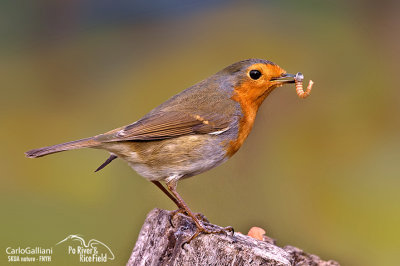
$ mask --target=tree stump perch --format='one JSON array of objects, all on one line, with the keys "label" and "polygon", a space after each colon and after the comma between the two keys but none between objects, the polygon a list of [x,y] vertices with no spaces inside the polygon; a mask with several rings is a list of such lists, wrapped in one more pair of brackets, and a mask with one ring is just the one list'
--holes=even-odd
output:
[{"label": "tree stump perch", "polygon": [[[127,265],[228,265],[312,265],[335,266],[340,264],[334,261],[323,261],[317,255],[308,254],[297,248],[289,246],[282,248],[266,241],[257,240],[251,237],[238,233],[225,235],[221,234],[201,235],[182,248],[182,244],[196,231],[196,227],[192,221],[185,215],[179,214],[174,217],[173,223],[174,227],[169,223],[170,212],[165,210],[153,209],[147,216],[140,232],[139,236]],[[208,227],[220,228],[218,226],[206,223]]]}]

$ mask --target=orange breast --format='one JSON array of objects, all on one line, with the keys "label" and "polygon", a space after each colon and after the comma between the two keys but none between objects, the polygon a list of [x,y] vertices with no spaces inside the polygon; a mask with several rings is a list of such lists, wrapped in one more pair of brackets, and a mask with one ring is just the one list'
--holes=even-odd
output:
[{"label": "orange breast", "polygon": [[229,144],[227,150],[227,156],[230,157],[234,155],[239,149],[242,145],[249,134],[253,126],[256,116],[258,110],[261,104],[267,96],[272,90],[265,90],[260,93],[260,88],[255,88],[251,82],[243,82],[240,87],[235,88],[234,95],[230,98],[232,99],[240,104],[242,111],[243,116],[239,122],[238,136],[236,140],[232,140]]}]

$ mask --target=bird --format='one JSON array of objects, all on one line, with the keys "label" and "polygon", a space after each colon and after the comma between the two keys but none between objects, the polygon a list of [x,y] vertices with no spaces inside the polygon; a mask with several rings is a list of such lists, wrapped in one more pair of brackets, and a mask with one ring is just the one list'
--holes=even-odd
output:
[{"label": "bird", "polygon": [[63,151],[84,148],[90,148],[106,150],[110,153],[110,157],[96,169],[96,173],[117,158],[124,160],[140,175],[153,183],[160,189],[179,207],[173,214],[180,212],[190,217],[196,226],[196,232],[184,243],[188,243],[201,234],[212,234],[234,232],[230,226],[216,230],[206,226],[200,217],[191,210],[176,190],[179,180],[198,175],[223,163],[233,156],[240,148],[252,130],[259,107],[271,92],[287,83],[295,83],[297,75],[289,74],[278,65],[268,60],[260,59],[248,59],[231,64],[213,75],[175,95],[157,107],[135,122],[95,136],[78,140],[31,150],[25,153],[28,158],[35,158]]}]

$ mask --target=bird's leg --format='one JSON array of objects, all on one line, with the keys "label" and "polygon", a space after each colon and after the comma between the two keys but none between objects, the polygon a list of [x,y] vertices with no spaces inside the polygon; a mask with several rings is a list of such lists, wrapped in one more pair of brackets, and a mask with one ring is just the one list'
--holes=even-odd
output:
[{"label": "bird's leg", "polygon": [[172,195],[169,192],[159,181],[150,181],[154,184],[160,189],[176,204],[178,208],[177,210],[172,211],[169,217],[169,222],[172,227],[175,227],[172,222],[174,217],[179,213],[184,213],[185,211],[179,203],[177,199]]},{"label": "bird's leg", "polygon": [[150,181],[154,184],[160,189],[175,203],[179,209],[183,208],[181,206],[175,197],[169,193],[169,191],[158,181]]},{"label": "bird's leg", "polygon": [[[154,184],[161,190],[177,205],[178,209],[173,211],[171,211],[171,213],[169,217],[169,221],[172,227],[175,227],[172,222],[174,217],[179,213],[186,213],[185,209],[181,206],[177,199],[172,195],[169,192],[159,181],[150,181]],[[195,216],[202,220],[203,221],[209,223],[208,219],[203,215],[199,213],[195,213]]]},{"label": "bird's leg", "polygon": [[[171,211],[169,218],[170,225],[173,227],[176,227],[173,224],[173,220],[176,215],[180,213],[184,214],[185,215],[189,216],[190,215],[186,213],[185,209],[181,208],[176,209],[178,210]],[[211,223],[209,221],[203,214],[199,213],[193,213],[195,217],[203,222],[207,223]]]},{"label": "bird's leg", "polygon": [[202,233],[207,234],[215,234],[222,233],[226,234],[227,231],[234,232],[233,228],[231,226],[215,230],[209,229],[204,226],[196,216],[189,208],[180,196],[176,190],[177,181],[176,180],[172,180],[166,183],[169,190],[175,197],[188,216],[191,217],[197,228],[196,232],[186,241],[182,244],[183,248],[184,244],[188,244],[194,239]]}]

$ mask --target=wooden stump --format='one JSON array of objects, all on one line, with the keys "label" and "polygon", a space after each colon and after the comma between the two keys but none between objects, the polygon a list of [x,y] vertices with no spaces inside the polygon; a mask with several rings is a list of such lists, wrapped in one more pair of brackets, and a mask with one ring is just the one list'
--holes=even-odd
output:
[{"label": "wooden stump", "polygon": [[[169,222],[170,212],[165,210],[153,209],[148,215],[141,230],[137,241],[127,265],[242,265],[322,265],[327,266],[340,265],[334,261],[322,261],[318,256],[314,255],[308,254],[297,248],[289,246],[282,248],[266,241],[257,240],[251,237],[238,233],[231,235],[202,235],[198,237],[189,244],[181,245],[197,230],[194,224],[187,216],[180,214],[176,215],[173,221],[174,228]],[[207,226],[217,228],[218,226],[206,223]]]}]

